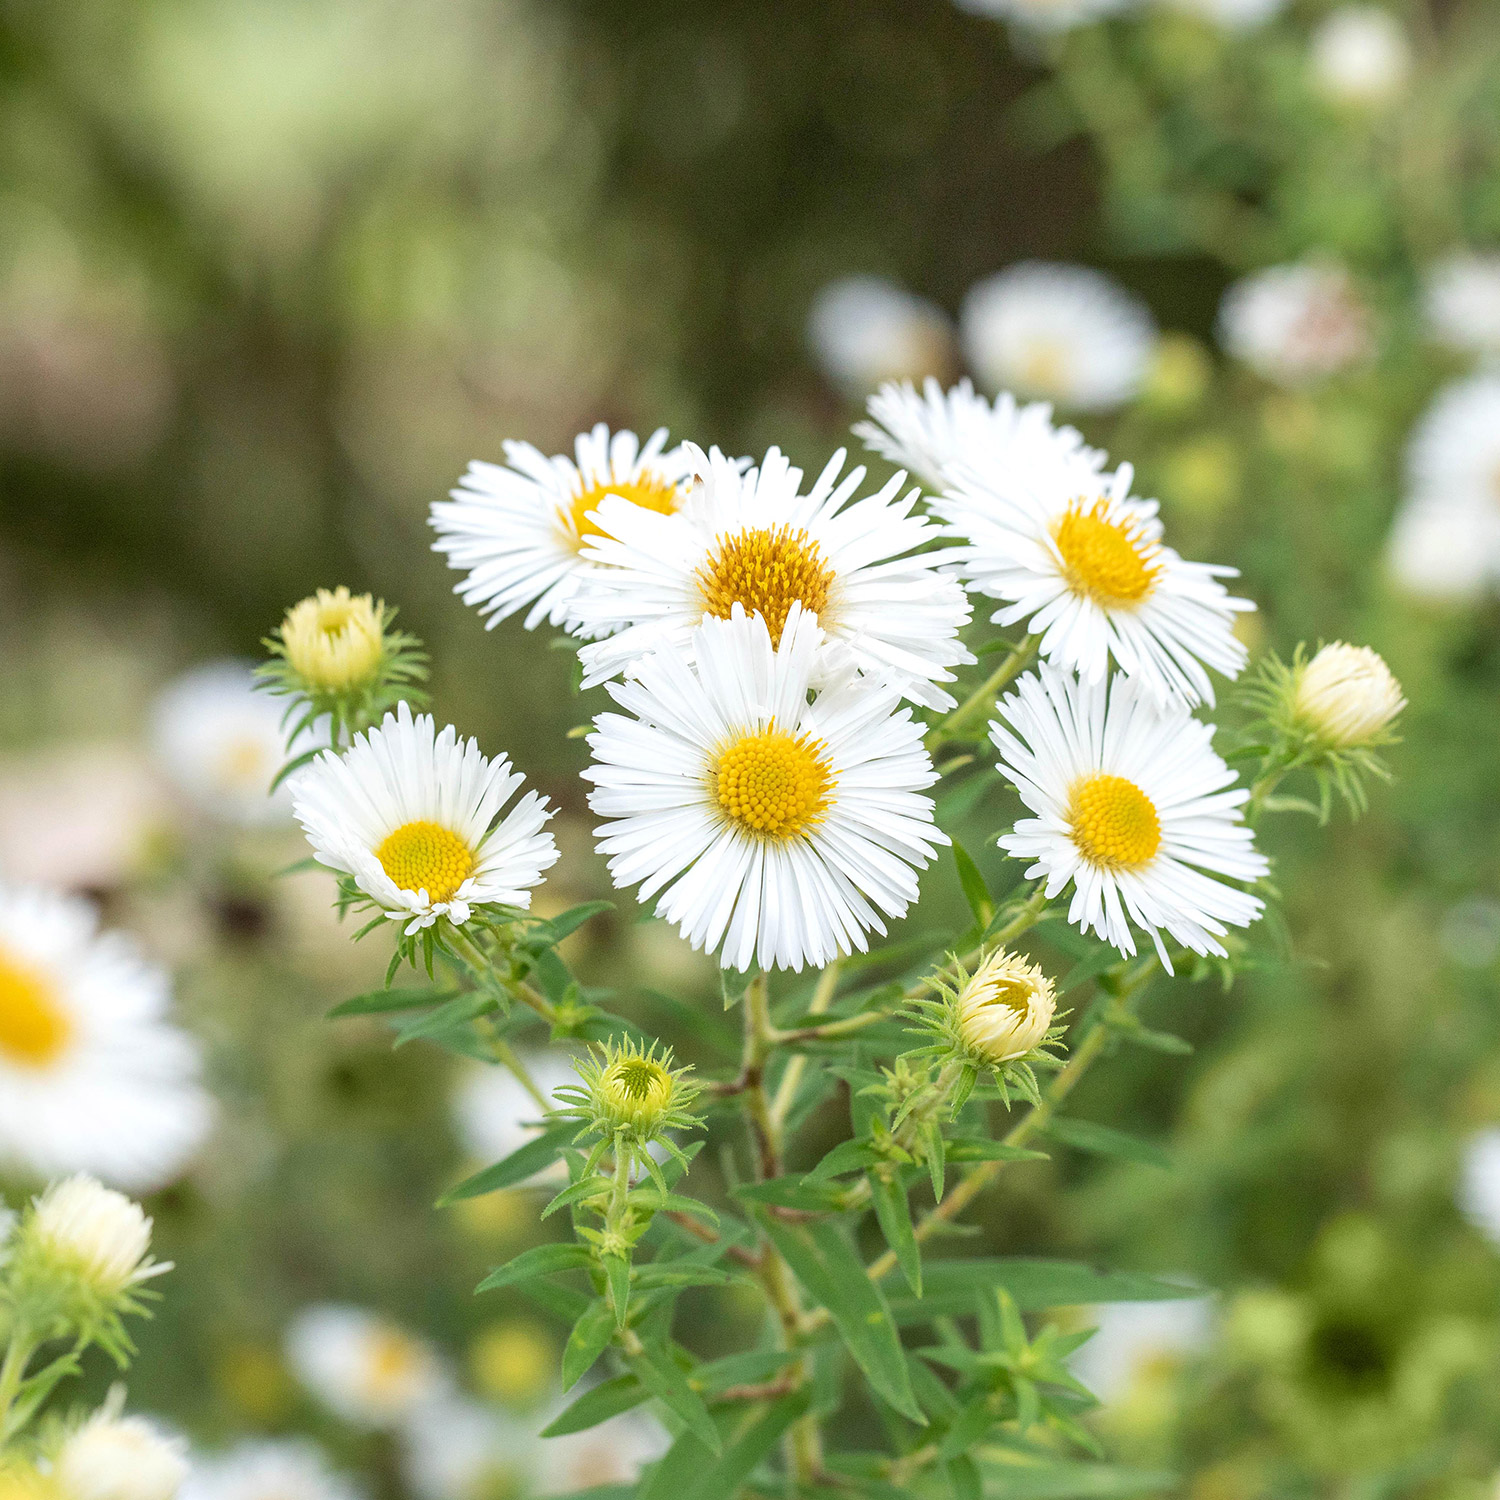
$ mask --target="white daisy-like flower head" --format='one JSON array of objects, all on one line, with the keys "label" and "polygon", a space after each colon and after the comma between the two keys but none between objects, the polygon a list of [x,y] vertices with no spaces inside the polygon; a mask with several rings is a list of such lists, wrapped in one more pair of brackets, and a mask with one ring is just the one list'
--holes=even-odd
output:
[{"label": "white daisy-like flower head", "polygon": [[212,1101],[200,1084],[200,1051],[194,1040],[167,1021],[169,978],[121,934],[99,934],[95,911],[87,902],[37,888],[0,888],[0,1160],[15,1170],[46,1177],[86,1171],[127,1192],[146,1192],[162,1186],[179,1174],[202,1143],[213,1119]]},{"label": "white daisy-like flower head", "polygon": [[1320,22],[1312,35],[1310,59],[1314,84],[1332,103],[1362,109],[1378,108],[1395,100],[1405,91],[1412,69],[1412,47],[1399,20],[1389,11],[1373,4],[1352,4],[1333,11]]},{"label": "white daisy-like flower head", "polygon": [[164,1432],[146,1418],[121,1415],[113,1405],[106,1405],[67,1436],[55,1459],[53,1471],[66,1500],[175,1500],[189,1471],[185,1442]]},{"label": "white daisy-like flower head", "polygon": [[1496,1248],[1500,1248],[1500,1127],[1491,1126],[1474,1133],[1464,1144],[1457,1188],[1458,1205],[1465,1218]]},{"label": "white daisy-like flower head", "polygon": [[1165,1367],[1176,1368],[1206,1351],[1213,1338],[1216,1307],[1211,1297],[1103,1304],[1091,1310],[1097,1331],[1070,1361],[1073,1374],[1104,1404],[1116,1403],[1128,1395],[1134,1385]]},{"label": "white daisy-like flower head", "polygon": [[427,1342],[378,1314],[359,1307],[337,1304],[319,1304],[301,1310],[286,1330],[287,1362],[310,1393],[337,1416],[354,1425],[374,1429],[389,1428],[419,1412],[445,1392],[446,1377],[436,1353]]},{"label": "white daisy-like flower head", "polygon": [[1500,507],[1481,495],[1413,495],[1399,508],[1386,544],[1385,569],[1398,590],[1414,599],[1444,605],[1473,603],[1500,582]]},{"label": "white daisy-like flower head", "polygon": [[1126,464],[1113,474],[1099,474],[1077,461],[999,475],[963,477],[931,507],[968,546],[960,549],[960,570],[973,589],[1005,602],[992,619],[1005,627],[1025,620],[1045,659],[1075,671],[1090,683],[1102,682],[1111,658],[1159,700],[1214,701],[1206,666],[1234,679],[1246,664],[1247,652],[1232,630],[1234,615],[1255,605],[1229,595],[1219,578],[1238,576],[1234,568],[1186,561],[1163,543],[1157,503],[1130,496],[1133,469]]},{"label": "white daisy-like flower head", "polygon": [[474,460],[449,500],[432,505],[431,523],[439,536],[433,547],[469,576],[454,589],[467,604],[478,606],[489,628],[530,605],[523,624],[531,630],[543,621],[561,626],[588,562],[580,554],[598,531],[593,515],[606,495],[653,514],[670,514],[681,505],[690,465],[682,448],[667,449],[667,430],[659,429],[642,445],[632,431],[614,432],[601,423],[575,440],[575,457],[547,456],[526,442],[505,441],[505,466]]},{"label": "white daisy-like flower head", "polygon": [[888,380],[915,379],[950,372],[955,361],[953,325],[941,308],[880,276],[853,276],[829,283],[818,292],[808,312],[807,341],[819,364],[832,383],[850,397],[862,398]]},{"label": "white daisy-like flower head", "polygon": [[1220,939],[1230,926],[1249,926],[1263,911],[1263,901],[1224,881],[1257,881],[1269,871],[1238,811],[1250,795],[1212,748],[1212,727],[1192,717],[1184,707],[1161,709],[1127,676],[1089,684],[1044,666],[1039,675],[1026,674],[1001,706],[1005,722],[990,725],[1002,768],[1032,813],[998,841],[1007,854],[1031,862],[1026,878],[1044,877],[1049,900],[1071,884],[1075,888],[1067,920],[1129,954],[1137,952],[1131,924],[1149,933],[1168,972],[1171,968],[1162,932],[1198,954],[1225,954]]},{"label": "white daisy-like flower head", "polygon": [[[538,1477],[534,1493],[540,1497],[565,1496],[603,1486],[634,1484],[642,1467],[662,1457],[671,1445],[671,1438],[662,1425],[641,1408],[620,1414],[586,1430],[540,1441],[538,1457]],[[563,1403],[558,1402],[556,1414],[560,1414]]]},{"label": "white daisy-like flower head", "polygon": [[1285,8],[1286,0],[1169,0],[1173,7],[1179,11],[1201,18],[1229,32],[1245,32],[1265,24]]},{"label": "white daisy-like flower head", "polygon": [[1423,291],[1423,306],[1429,333],[1438,342],[1458,351],[1492,355],[1500,352],[1500,254],[1459,251],[1435,261],[1425,272]]},{"label": "white daisy-like flower head", "polygon": [[1109,410],[1134,398],[1146,377],[1158,342],[1156,325],[1145,305],[1102,272],[1078,265],[1024,262],[977,283],[966,296],[961,313],[963,347],[970,366],[983,386],[1056,402],[1060,407],[1081,411]]},{"label": "white daisy-like flower head", "polygon": [[152,1262],[148,1255],[152,1223],[135,1201],[82,1172],[54,1182],[34,1202],[22,1233],[27,1250],[73,1278],[100,1299],[114,1302],[140,1283],[170,1269],[169,1265]]},{"label": "white daisy-like flower head", "polygon": [[1132,4],[1132,0],[955,0],[958,8],[977,14],[1007,21],[1024,31],[1043,33],[1057,33],[1064,32],[1126,9]]},{"label": "white daisy-like flower head", "polygon": [[827,637],[831,663],[843,660],[898,684],[906,697],[930,707],[949,708],[955,699],[937,684],[953,679],[952,666],[974,660],[957,636],[971,615],[963,587],[943,570],[944,553],[915,551],[939,535],[937,524],[915,510],[919,490],[902,491],[906,475],[898,474],[877,493],[853,499],[866,474],[860,466],[838,479],[846,454],[837,452],[805,495],[800,490],[803,474],[773,447],[760,467],[745,472],[715,449],[710,455],[690,446],[698,479],[680,512],[662,516],[607,496],[596,515],[600,532],[584,555],[603,566],[590,575],[574,602],[573,618],[584,630],[609,637],[581,649],[585,687],[602,682],[659,645],[688,649],[705,615],[727,620],[736,607],[764,619],[775,645],[795,607],[814,619]]},{"label": "white daisy-like flower head", "polygon": [[729,621],[704,621],[686,650],[670,644],[640,661],[628,682],[610,684],[609,692],[630,717],[606,712],[594,721],[591,808],[605,819],[599,843],[617,887],[640,883],[642,901],[661,895],[656,909],[698,949],[718,949],[725,968],[818,966],[867,945],[867,930],[886,931],[882,915],[898,918],[917,896],[917,874],[949,840],[933,825],[933,804],[922,792],[937,779],[921,736],[894,687],[873,684],[848,670],[827,682],[811,704],[807,694],[819,667],[821,633],[813,616],[794,605],[776,646],[762,616],[748,617],[738,605]]},{"label": "white daisy-like flower head", "polygon": [[1374,347],[1370,312],[1344,268],[1319,260],[1269,267],[1235,282],[1225,295],[1218,316],[1219,337],[1226,350],[1264,378],[1284,387],[1295,387],[1326,378],[1369,358]]},{"label": "white daisy-like flower head", "polygon": [[418,1500],[484,1500],[487,1496],[531,1493],[524,1481],[535,1464],[537,1444],[528,1429],[491,1406],[450,1394],[421,1408],[401,1428],[402,1467],[409,1487]]},{"label": "white daisy-like flower head", "polygon": [[247,827],[269,826],[288,821],[291,799],[284,784],[272,793],[271,782],[287,760],[328,740],[310,729],[288,750],[283,725],[284,705],[256,688],[253,663],[232,660],[209,663],[182,674],[159,694],[152,711],[152,744],[166,779],[192,808],[210,818]]},{"label": "white daisy-like flower head", "polygon": [[1408,443],[1406,462],[1409,494],[1450,500],[1469,499],[1486,502],[1500,513],[1500,373],[1484,373],[1450,383],[1441,390],[1415,426]]},{"label": "white daisy-like flower head", "polygon": [[196,1460],[179,1496],[179,1500],[361,1500],[361,1492],[345,1478],[333,1472],[321,1450],[306,1440],[258,1440],[242,1443],[221,1456]]},{"label": "white daisy-like flower head", "polygon": [[920,394],[910,382],[885,384],[868,402],[870,420],[856,424],[853,431],[873,452],[910,471],[935,491],[948,487],[960,473],[1001,474],[1064,462],[1080,462],[1095,470],[1102,468],[1107,455],[1087,447],[1074,427],[1053,425],[1050,402],[1019,403],[1008,391],[1000,393],[992,404],[976,392],[967,377],[946,391],[935,379],[927,378]]},{"label": "white daisy-like flower head", "polygon": [[468,921],[475,906],[529,907],[532,889],[559,856],[554,840],[544,826],[552,814],[541,794],[529,791],[500,821],[499,814],[524,779],[505,756],[487,759],[473,739],[459,740],[452,725],[438,732],[430,714],[414,716],[404,701],[379,726],[359,735],[343,756],[328,751],[292,779],[294,808],[320,863],[351,875],[362,892],[412,934],[442,917],[459,926]]}]

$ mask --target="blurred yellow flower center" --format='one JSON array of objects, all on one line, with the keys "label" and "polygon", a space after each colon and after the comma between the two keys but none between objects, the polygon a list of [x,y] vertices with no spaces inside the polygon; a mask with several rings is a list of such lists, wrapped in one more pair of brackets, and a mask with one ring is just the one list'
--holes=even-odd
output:
[{"label": "blurred yellow flower center", "polygon": [[710,781],[719,809],[751,834],[770,839],[791,839],[817,823],[828,807],[833,780],[824,743],[805,735],[796,737],[776,729],[774,721],[766,730],[740,738],[720,752]]},{"label": "blurred yellow flower center", "polygon": [[55,1063],[66,1050],[73,1033],[72,1021],[59,1001],[53,986],[46,976],[0,949],[0,1058],[14,1065],[40,1069]]},{"label": "blurred yellow flower center", "polygon": [[565,524],[576,548],[581,548],[587,540],[606,535],[595,522],[589,519],[589,512],[596,510],[607,495],[616,495],[641,508],[665,515],[673,513],[681,503],[683,493],[679,486],[648,470],[643,470],[636,478],[623,481],[606,481],[589,486],[573,499],[565,516]]},{"label": "blurred yellow flower center", "polygon": [[749,616],[759,613],[764,619],[774,645],[778,645],[794,602],[818,617],[826,610],[836,575],[827,564],[817,543],[803,531],[784,524],[773,528],[747,530],[720,538],[712,554],[698,572],[704,610],[718,619],[729,619],[737,602]]},{"label": "blurred yellow flower center", "polygon": [[289,611],[280,631],[287,662],[310,688],[327,692],[343,692],[366,683],[379,667],[383,648],[381,622],[382,611],[369,594],[353,597],[345,586],[332,591],[320,588],[315,596],[302,600]]},{"label": "blurred yellow flower center", "polygon": [[1037,393],[1055,396],[1064,394],[1068,386],[1070,361],[1065,347],[1054,340],[1038,339],[1031,342],[1021,356],[1019,367],[1019,384]]},{"label": "blurred yellow flower center", "polygon": [[227,743],[219,757],[219,781],[226,790],[261,790],[267,787],[271,779],[272,771],[266,745],[260,739],[247,737]]},{"label": "blurred yellow flower center", "polygon": [[413,1341],[397,1330],[383,1329],[373,1334],[364,1381],[368,1394],[378,1402],[399,1401],[412,1382],[422,1371],[423,1353]]},{"label": "blurred yellow flower center", "polygon": [[552,1341],[541,1328],[529,1322],[495,1324],[482,1332],[471,1349],[468,1363],[476,1384],[484,1394],[508,1403],[527,1403],[546,1392],[557,1355]]},{"label": "blurred yellow flower center", "polygon": [[1106,605],[1131,605],[1140,603],[1153,591],[1160,569],[1154,558],[1156,549],[1132,518],[1110,519],[1108,502],[1101,498],[1090,501],[1075,499],[1053,525],[1052,534],[1070,588],[1077,594],[1089,596]]},{"label": "blurred yellow flower center", "polygon": [[385,872],[400,889],[413,892],[425,890],[431,903],[449,902],[473,872],[476,864],[473,853],[460,837],[442,825],[428,820],[418,820],[401,825],[384,839],[374,852]]},{"label": "blurred yellow flower center", "polygon": [[1072,788],[1068,813],[1072,839],[1085,858],[1093,864],[1113,869],[1141,866],[1154,858],[1161,844],[1161,823],[1153,803],[1136,785],[1123,777],[1095,772],[1078,780]]}]

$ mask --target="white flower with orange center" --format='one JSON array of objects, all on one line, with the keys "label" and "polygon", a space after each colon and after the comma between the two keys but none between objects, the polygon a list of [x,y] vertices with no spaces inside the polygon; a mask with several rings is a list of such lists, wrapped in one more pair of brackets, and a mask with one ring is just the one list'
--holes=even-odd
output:
[{"label": "white flower with orange center", "polygon": [[359,1307],[339,1304],[319,1304],[300,1311],[286,1332],[286,1351],[289,1364],[310,1393],[343,1420],[362,1427],[386,1428],[404,1420],[444,1393],[448,1381],[434,1349],[424,1340],[378,1314]]},{"label": "white flower with orange center", "polygon": [[545,455],[527,442],[505,441],[505,466],[474,460],[448,501],[434,503],[430,520],[439,538],[432,546],[469,575],[454,589],[467,604],[477,606],[490,628],[529,605],[524,624],[531,630],[544,620],[555,626],[564,624],[570,602],[590,564],[582,555],[588,543],[599,534],[594,514],[606,496],[655,515],[670,514],[682,504],[690,466],[681,447],[667,450],[667,429],[659,429],[641,445],[633,431],[610,432],[602,422],[576,439],[574,458]]},{"label": "white flower with orange center", "polygon": [[443,917],[458,926],[469,920],[474,906],[530,907],[531,891],[559,855],[545,824],[553,814],[539,792],[529,792],[500,820],[500,812],[525,779],[504,756],[486,759],[473,739],[459,740],[452,725],[437,733],[431,715],[414,716],[404,701],[379,726],[359,735],[342,757],[329,751],[293,779],[293,806],[319,862],[352,876],[359,888],[393,920],[406,920],[409,936]]},{"label": "white flower with orange center", "polygon": [[1027,674],[1000,706],[1004,722],[990,725],[1000,764],[1032,813],[998,841],[1007,854],[1031,861],[1026,878],[1045,877],[1048,899],[1074,886],[1068,920],[1127,954],[1137,952],[1131,924],[1150,934],[1169,973],[1171,968],[1162,933],[1197,953],[1224,955],[1220,939],[1231,926],[1247,926],[1259,917],[1264,902],[1226,881],[1254,882],[1269,871],[1238,811],[1250,795],[1212,748],[1212,728],[1178,706],[1160,710],[1131,678],[1089,684],[1045,666],[1039,675]]},{"label": "white flower with orange center", "polygon": [[81,900],[37,888],[0,888],[0,1164],[46,1178],[82,1170],[129,1191],[147,1191],[165,1185],[183,1169],[206,1135],[213,1116],[212,1101],[199,1083],[200,1057],[196,1042],[166,1020],[170,997],[169,978],[120,934],[99,934],[94,909]]},{"label": "white flower with orange center", "polygon": [[725,968],[818,966],[867,945],[867,931],[886,932],[882,916],[899,917],[917,896],[917,873],[948,840],[933,824],[933,803],[922,793],[937,777],[898,689],[843,671],[808,701],[808,691],[821,667],[821,633],[812,615],[794,602],[776,645],[763,617],[749,617],[738,604],[727,621],[705,620],[685,648],[670,643],[639,662],[629,680],[608,687],[627,715],[602,713],[589,740],[595,761],[583,775],[594,784],[589,806],[604,818],[599,845],[617,887],[633,885],[698,949],[720,952]]},{"label": "white flower with orange center", "polygon": [[1093,683],[1103,681],[1110,659],[1158,698],[1214,702],[1208,667],[1233,679],[1244,667],[1248,653],[1232,631],[1234,615],[1255,605],[1229,595],[1218,578],[1237,576],[1234,568],[1185,561],[1163,543],[1156,502],[1130,497],[1133,470],[1126,464],[1113,474],[1096,474],[1085,461],[1076,460],[963,478],[931,507],[969,547],[960,550],[962,574],[976,591],[1006,602],[991,618],[1003,627],[1025,622],[1045,658]]},{"label": "white flower with orange center", "polygon": [[661,516],[608,497],[596,513],[600,532],[584,554],[602,567],[587,578],[573,605],[572,622],[586,633],[609,637],[581,650],[586,686],[602,682],[660,644],[688,650],[705,615],[727,620],[736,607],[765,619],[774,646],[795,606],[816,621],[827,638],[831,666],[843,661],[894,683],[908,699],[933,708],[952,707],[953,697],[937,684],[953,680],[952,666],[974,660],[957,636],[971,614],[959,582],[940,570],[946,559],[943,551],[916,551],[938,537],[940,528],[915,510],[919,490],[901,493],[906,476],[898,474],[878,493],[854,500],[866,472],[858,466],[840,480],[845,453],[837,452],[805,495],[799,492],[804,474],[773,447],[759,468],[746,471],[720,453],[689,446],[696,478],[691,494],[678,514]]},{"label": "white flower with orange center", "polygon": [[1095,472],[1102,468],[1107,455],[1087,447],[1074,427],[1054,426],[1050,402],[1019,403],[1008,391],[998,395],[993,404],[975,391],[967,377],[946,391],[934,378],[927,378],[920,393],[910,382],[885,384],[867,402],[870,420],[856,424],[853,430],[868,449],[909,470],[935,491],[945,489],[964,473],[1004,475],[1017,469],[1060,461],[1079,461]]}]

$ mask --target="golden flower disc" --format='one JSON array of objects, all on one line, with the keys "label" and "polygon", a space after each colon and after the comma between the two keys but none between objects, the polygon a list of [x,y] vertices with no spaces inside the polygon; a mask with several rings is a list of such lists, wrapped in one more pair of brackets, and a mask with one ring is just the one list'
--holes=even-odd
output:
[{"label": "golden flower disc", "polygon": [[818,545],[803,529],[782,525],[770,528],[747,530],[719,537],[714,550],[697,574],[705,612],[717,618],[730,619],[736,603],[749,615],[761,614],[768,628],[773,645],[778,645],[794,602],[819,618],[827,608],[836,576]]},{"label": "golden flower disc", "polygon": [[785,840],[799,836],[819,821],[829,804],[833,781],[824,743],[805,735],[795,737],[777,729],[773,722],[766,730],[742,736],[720,752],[709,782],[717,805],[724,814],[749,833],[766,839]]},{"label": "golden flower disc", "polygon": [[431,903],[451,901],[475,869],[474,855],[462,838],[444,826],[428,820],[417,820],[401,825],[383,840],[374,852],[386,874],[399,889],[412,892],[425,890]]},{"label": "golden flower disc", "polygon": [[1135,519],[1110,519],[1108,502],[1102,498],[1092,501],[1074,500],[1052,526],[1052,537],[1062,561],[1064,574],[1072,591],[1110,607],[1137,605],[1152,593],[1161,568],[1154,560],[1156,548],[1143,534]]},{"label": "golden flower disc", "polygon": [[607,496],[616,495],[643,509],[661,514],[673,514],[683,499],[681,487],[646,469],[632,480],[601,482],[584,488],[570,503],[564,514],[564,527],[575,548],[580,548],[589,540],[606,534],[589,518],[589,513],[596,510]]},{"label": "golden flower disc", "polygon": [[1095,772],[1078,780],[1071,791],[1068,813],[1071,837],[1079,850],[1090,863],[1110,869],[1133,868],[1151,862],[1161,844],[1161,821],[1153,803],[1133,782],[1115,775]]},{"label": "golden flower disc", "polygon": [[53,984],[45,974],[0,949],[0,1059],[21,1067],[43,1069],[55,1063],[66,1051],[74,1030],[71,1018],[59,1000]]}]

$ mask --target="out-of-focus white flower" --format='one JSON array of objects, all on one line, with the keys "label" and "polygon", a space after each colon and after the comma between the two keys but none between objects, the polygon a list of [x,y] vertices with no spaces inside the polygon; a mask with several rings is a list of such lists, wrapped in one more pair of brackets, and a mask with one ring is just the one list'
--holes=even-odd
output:
[{"label": "out-of-focus white flower", "polygon": [[823,371],[833,383],[851,398],[861,399],[889,380],[919,380],[948,373],[954,362],[954,336],[951,322],[940,307],[879,276],[855,276],[834,281],[821,289],[812,302],[807,323],[808,342]]},{"label": "out-of-focus white flower", "polygon": [[1370,109],[1390,102],[1403,92],[1410,77],[1412,62],[1410,43],[1401,24],[1392,13],[1375,5],[1347,5],[1327,15],[1312,34],[1311,59],[1314,81],[1322,93],[1334,103]]},{"label": "out-of-focus white flower", "polygon": [[[542,1110],[508,1067],[475,1064],[463,1073],[452,1095],[453,1118],[460,1140],[469,1156],[486,1164],[506,1158],[539,1133]],[[560,1052],[522,1053],[521,1060],[542,1093],[551,1099],[556,1088],[577,1082],[577,1075],[569,1058]]]},{"label": "out-of-focus white flower", "polygon": [[0,1161],[43,1177],[84,1170],[128,1191],[147,1191],[170,1181],[199,1147],[212,1121],[212,1102],[199,1083],[200,1053],[194,1040],[167,1022],[169,979],[120,934],[99,934],[94,909],[82,900],[34,888],[0,889]]},{"label": "out-of-focus white flower", "polygon": [[112,1302],[138,1284],[170,1269],[170,1265],[151,1262],[148,1254],[152,1222],[133,1200],[82,1173],[53,1183],[34,1203],[30,1214],[23,1220],[22,1238],[25,1251],[48,1262],[102,1300]]},{"label": "out-of-focus white flower", "polygon": [[286,1338],[287,1361],[311,1394],[342,1419],[361,1427],[384,1428],[397,1425],[444,1392],[445,1377],[436,1354],[426,1342],[379,1315],[358,1307],[336,1304],[319,1304],[302,1310],[288,1327]]},{"label": "out-of-focus white flower", "polygon": [[1217,25],[1227,31],[1247,31],[1264,24],[1285,9],[1286,0],[1168,0],[1175,9],[1201,18]]},{"label": "out-of-focus white flower", "polygon": [[539,1479],[535,1493],[539,1496],[557,1496],[604,1485],[633,1483],[642,1466],[660,1457],[670,1445],[670,1436],[654,1419],[637,1409],[621,1414],[585,1431],[540,1440]]},{"label": "out-of-focus white flower", "polygon": [[322,1452],[312,1443],[301,1440],[244,1442],[218,1458],[196,1460],[179,1496],[179,1500],[360,1500],[360,1490],[331,1470]]},{"label": "out-of-focus white flower", "polygon": [[288,751],[281,723],[285,706],[254,687],[253,666],[245,661],[219,661],[192,669],[168,685],[157,698],[152,715],[152,739],[157,759],[170,784],[197,812],[217,820],[249,827],[273,825],[289,821],[290,796],[284,784],[273,795],[269,787],[286,760],[319,743],[311,731]]},{"label": "out-of-focus white flower", "polygon": [[401,1435],[402,1465],[408,1484],[419,1500],[489,1500],[496,1495],[526,1493],[525,1479],[536,1462],[537,1441],[528,1428],[491,1407],[456,1396],[447,1396],[420,1408],[403,1425]]},{"label": "out-of-focus white flower", "polygon": [[1073,1374],[1105,1404],[1122,1400],[1135,1382],[1163,1366],[1180,1365],[1208,1348],[1213,1335],[1214,1309],[1211,1298],[1111,1303],[1093,1309],[1098,1328],[1094,1336],[1076,1352],[1071,1362]]},{"label": "out-of-focus white flower", "polygon": [[977,14],[1008,21],[1026,30],[1041,32],[1062,32],[1126,9],[1134,0],[955,0],[958,8]]},{"label": "out-of-focus white flower", "polygon": [[964,299],[961,320],[964,353],[981,385],[1053,401],[1062,407],[1080,411],[1105,410],[1121,405],[1139,393],[1159,340],[1155,323],[1145,305],[1100,271],[1080,266],[1024,261],[976,284]]},{"label": "out-of-focus white flower", "polygon": [[1458,1206],[1468,1221],[1496,1247],[1500,1250],[1500,1127],[1488,1127],[1473,1134],[1466,1143],[1463,1152],[1458,1189]]},{"label": "out-of-focus white flower", "polygon": [[1438,604],[1472,603],[1494,585],[1500,566],[1500,509],[1481,497],[1412,496],[1398,509],[1387,544],[1385,567],[1397,589],[1413,598]]},{"label": "out-of-focus white flower", "polygon": [[1441,390],[1416,425],[1409,440],[1406,459],[1409,494],[1450,500],[1467,499],[1482,500],[1500,512],[1500,374],[1486,373],[1451,383]]},{"label": "out-of-focus white flower", "polygon": [[1480,254],[1462,250],[1438,260],[1426,269],[1423,303],[1428,329],[1435,340],[1457,350],[1486,354],[1500,353],[1500,253]]},{"label": "out-of-focus white flower", "polygon": [[1330,376],[1368,357],[1374,351],[1370,313],[1343,268],[1325,262],[1303,262],[1267,268],[1243,278],[1227,291],[1219,312],[1219,336],[1226,350],[1265,378],[1288,388]]},{"label": "out-of-focus white flower", "polygon": [[106,1405],[66,1438],[54,1462],[54,1474],[66,1500],[174,1500],[189,1471],[184,1441],[171,1437],[143,1417],[122,1415]]}]

